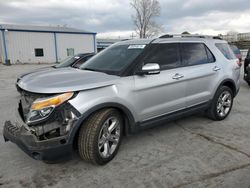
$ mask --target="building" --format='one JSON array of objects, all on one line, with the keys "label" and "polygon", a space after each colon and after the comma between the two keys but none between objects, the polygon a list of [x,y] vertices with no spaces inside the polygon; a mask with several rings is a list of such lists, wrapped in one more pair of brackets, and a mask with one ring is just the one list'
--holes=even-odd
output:
[{"label": "building", "polygon": [[238,40],[241,41],[250,41],[250,33],[239,33],[238,36]]},{"label": "building", "polygon": [[230,42],[245,41],[250,41],[250,33],[230,33],[232,34],[222,35],[221,34],[222,39],[227,41]]},{"label": "building", "polygon": [[10,62],[11,64],[24,63],[51,63],[58,62],[64,59],[69,56],[79,53],[83,53],[96,52],[96,33],[72,28],[58,26],[58,27],[29,26],[19,25],[12,25],[2,24],[0,27],[0,61],[3,63]]},{"label": "building", "polygon": [[97,48],[98,52],[102,51],[102,50],[115,43],[120,41],[129,40],[127,39],[97,39]]},{"label": "building", "polygon": [[238,41],[238,34],[236,33],[233,34],[221,35],[220,36],[222,39],[227,41],[228,42],[233,42]]},{"label": "building", "polygon": [[228,43],[236,45],[241,51],[243,59],[244,59],[245,56],[247,52],[250,47],[250,33],[239,33],[234,32],[230,33],[226,35],[219,35],[222,39],[227,41]]}]

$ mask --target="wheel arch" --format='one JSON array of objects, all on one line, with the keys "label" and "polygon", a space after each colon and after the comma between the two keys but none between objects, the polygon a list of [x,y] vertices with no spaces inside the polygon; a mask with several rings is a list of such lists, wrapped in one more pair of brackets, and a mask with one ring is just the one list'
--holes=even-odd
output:
[{"label": "wheel arch", "polygon": [[233,93],[233,97],[235,97],[237,93],[236,85],[235,84],[233,80],[231,79],[226,79],[222,81],[218,88],[218,89],[222,86],[226,86],[230,88],[231,89]]},{"label": "wheel arch", "polygon": [[124,131],[125,135],[128,135],[136,131],[136,128],[135,123],[136,125],[135,119],[132,113],[128,108],[121,104],[117,103],[113,103],[109,102],[111,103],[105,103],[97,105],[93,107],[87,111],[83,114],[82,115],[73,128],[70,135],[70,141],[73,145],[79,133],[79,130],[83,123],[89,116],[98,111],[107,108],[113,108],[117,110],[121,113],[124,118]]}]

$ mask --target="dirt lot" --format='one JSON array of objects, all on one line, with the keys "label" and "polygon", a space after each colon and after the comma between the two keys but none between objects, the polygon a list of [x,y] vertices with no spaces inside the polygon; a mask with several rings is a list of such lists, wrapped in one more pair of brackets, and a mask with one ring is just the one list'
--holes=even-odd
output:
[{"label": "dirt lot", "polygon": [[[242,86],[239,94],[235,100],[233,109],[230,116],[226,120],[219,122],[214,122],[200,115],[193,116],[170,123],[165,126],[160,126],[125,138],[115,159],[105,166],[95,166],[84,162],[75,154],[73,159],[67,162],[56,164],[44,164],[43,162],[34,160],[29,157],[13,144],[9,142],[5,143],[2,137],[0,140],[0,187],[113,187],[155,187],[159,188],[168,187],[231,187],[250,188],[250,89],[245,82],[242,81]],[[7,67],[0,64],[0,137],[2,134],[2,128],[5,120],[11,119],[14,115],[17,95],[14,84],[16,80],[17,75],[46,65],[18,65]]]}]

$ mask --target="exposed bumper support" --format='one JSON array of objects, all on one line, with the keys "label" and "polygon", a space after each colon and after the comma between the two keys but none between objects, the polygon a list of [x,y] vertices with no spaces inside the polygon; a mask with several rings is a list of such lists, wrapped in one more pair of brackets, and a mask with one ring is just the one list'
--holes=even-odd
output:
[{"label": "exposed bumper support", "polygon": [[34,135],[23,126],[19,127],[13,124],[9,121],[6,121],[4,127],[3,132],[3,136],[5,140],[6,141],[10,141],[16,144],[26,153],[33,158],[37,160],[53,161],[58,160],[58,159],[63,160],[71,158],[72,152],[72,145],[68,140],[67,135],[40,141],[39,141],[35,135]]}]

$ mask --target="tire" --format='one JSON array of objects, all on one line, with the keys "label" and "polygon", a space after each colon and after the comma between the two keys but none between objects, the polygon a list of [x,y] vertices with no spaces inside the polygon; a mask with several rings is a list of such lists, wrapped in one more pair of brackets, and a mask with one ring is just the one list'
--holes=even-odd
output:
[{"label": "tire", "polygon": [[[217,121],[219,121],[225,119],[230,113],[232,108],[233,102],[233,94],[232,90],[228,87],[226,86],[222,86],[217,90],[213,99],[211,105],[207,111],[207,116],[211,119]],[[226,94],[231,96],[228,96],[227,100],[223,101],[223,98],[227,97],[225,96]],[[224,114],[223,112],[224,110]]]},{"label": "tire", "polygon": [[247,83],[250,87],[250,81],[247,81]]},{"label": "tire", "polygon": [[122,139],[123,131],[123,119],[120,113],[114,109],[110,108],[108,109],[104,109],[97,112],[91,115],[87,120],[81,127],[79,132],[78,141],[78,149],[80,157],[84,160],[95,164],[102,165],[106,164],[114,158],[119,148]]}]

